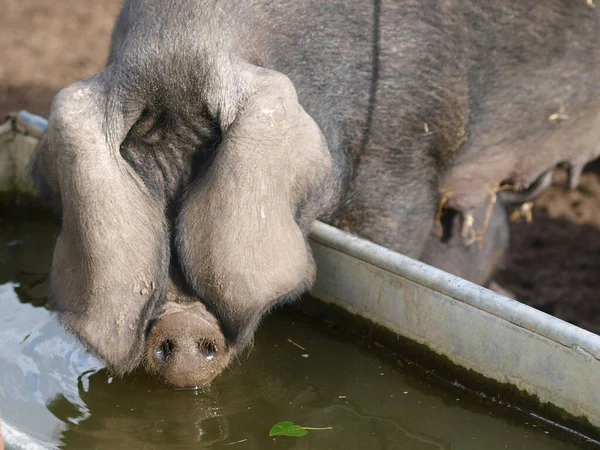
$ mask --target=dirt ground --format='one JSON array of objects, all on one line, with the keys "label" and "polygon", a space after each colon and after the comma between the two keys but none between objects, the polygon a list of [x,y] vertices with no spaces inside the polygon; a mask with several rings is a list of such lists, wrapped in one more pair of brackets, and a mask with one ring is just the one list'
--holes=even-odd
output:
[{"label": "dirt ground", "polygon": [[[512,225],[511,251],[506,267],[497,278],[503,287],[515,293],[520,301],[600,334],[600,164],[595,164],[583,175],[580,187],[570,192],[558,182],[535,204],[533,224],[517,223]],[[80,0],[3,0],[0,5],[0,117],[12,111],[23,109],[42,115],[47,115],[50,102],[56,91],[74,81],[91,75],[101,68],[105,62],[112,25],[122,0],[106,0],[99,2]]]}]

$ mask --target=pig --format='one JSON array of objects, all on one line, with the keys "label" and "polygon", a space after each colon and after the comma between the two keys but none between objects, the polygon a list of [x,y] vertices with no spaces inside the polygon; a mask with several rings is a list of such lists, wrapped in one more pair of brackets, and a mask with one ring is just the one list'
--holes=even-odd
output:
[{"label": "pig", "polygon": [[50,276],[50,301],[63,325],[120,375],[143,365],[167,385],[186,389],[209,383],[250,343],[261,319],[275,306],[292,301],[311,288],[317,270],[307,241],[312,221],[320,220],[488,287],[509,243],[505,205],[533,199],[547,184],[547,173],[560,163],[570,165],[574,187],[583,164],[600,155],[600,21],[594,5],[583,0],[518,1],[442,0],[359,1],[273,0],[252,3],[221,0],[127,0],[115,24],[106,68],[61,90],[52,101],[47,131],[41,139],[32,166],[32,176],[41,195],[61,220]]}]

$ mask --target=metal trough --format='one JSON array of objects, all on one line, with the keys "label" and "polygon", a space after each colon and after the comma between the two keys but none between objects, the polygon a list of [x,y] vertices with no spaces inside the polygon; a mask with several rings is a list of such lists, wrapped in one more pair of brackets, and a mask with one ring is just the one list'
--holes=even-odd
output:
[{"label": "metal trough", "polygon": [[[326,303],[334,304],[385,328],[395,334],[424,346],[458,366],[485,378],[526,394],[539,402],[569,416],[588,435],[600,435],[600,337],[556,318],[442,271],[319,222],[315,222],[310,239],[319,271],[311,295]],[[35,145],[46,126],[45,119],[22,112],[0,127],[0,193],[29,194],[33,192],[27,176],[27,166]],[[4,424],[6,442],[18,448],[24,448],[22,435]]]}]

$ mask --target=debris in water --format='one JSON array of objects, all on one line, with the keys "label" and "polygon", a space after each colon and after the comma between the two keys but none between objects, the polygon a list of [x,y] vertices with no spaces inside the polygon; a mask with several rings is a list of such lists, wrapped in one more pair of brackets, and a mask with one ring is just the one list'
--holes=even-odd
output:
[{"label": "debris in water", "polygon": [[306,351],[306,349],[292,340],[288,338],[287,341],[298,348],[304,351]]},{"label": "debris in water", "polygon": [[248,441],[248,439],[243,439],[241,440],[225,444],[223,445],[227,446],[234,445],[240,443],[242,443]]},{"label": "debris in water", "polygon": [[333,427],[323,427],[319,428],[307,427],[300,426],[290,421],[284,421],[276,424],[272,427],[269,433],[269,436],[281,436],[298,437],[303,436],[307,434],[307,430],[331,430]]}]

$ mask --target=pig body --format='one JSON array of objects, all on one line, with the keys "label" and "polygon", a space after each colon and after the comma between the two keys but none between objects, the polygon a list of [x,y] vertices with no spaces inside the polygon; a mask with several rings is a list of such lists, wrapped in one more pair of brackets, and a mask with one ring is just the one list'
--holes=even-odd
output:
[{"label": "pig body", "polygon": [[[144,361],[169,384],[188,387],[210,382],[251,338],[260,319],[272,306],[295,298],[310,287],[316,272],[306,238],[312,221],[317,218],[483,285],[490,282],[509,240],[500,184],[524,190],[559,162],[571,163],[574,180],[583,164],[600,153],[600,22],[597,11],[583,1],[562,0],[509,2],[450,1],[272,1],[243,3],[221,0],[127,0],[115,26],[107,69],[60,92],[52,104],[48,128],[34,161],[33,176],[42,195],[63,219],[51,273],[51,297],[63,323],[119,372],[129,371]],[[203,302],[202,307],[169,307],[169,303]]]}]

